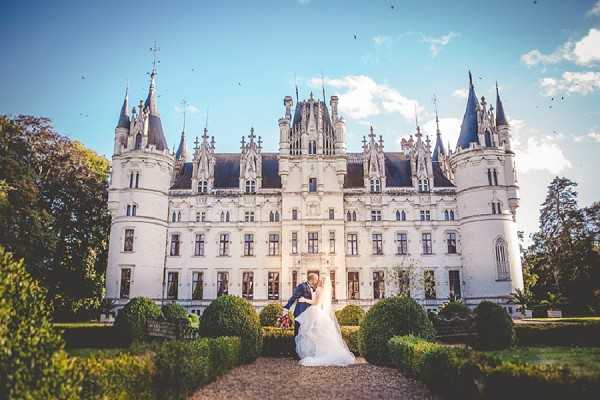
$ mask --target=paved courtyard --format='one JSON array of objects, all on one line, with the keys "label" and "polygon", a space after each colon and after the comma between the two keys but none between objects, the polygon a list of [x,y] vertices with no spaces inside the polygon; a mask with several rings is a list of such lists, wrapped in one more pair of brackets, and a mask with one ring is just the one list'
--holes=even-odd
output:
[{"label": "paved courtyard", "polygon": [[355,400],[366,399],[372,400],[381,399],[430,399],[434,398],[424,385],[404,376],[395,369],[376,366],[366,363],[362,358],[353,366],[344,368],[334,367],[301,367],[295,360],[287,358],[259,358],[256,362],[238,367],[223,377],[197,391],[191,400],[212,399],[234,400],[271,399],[351,399]]}]

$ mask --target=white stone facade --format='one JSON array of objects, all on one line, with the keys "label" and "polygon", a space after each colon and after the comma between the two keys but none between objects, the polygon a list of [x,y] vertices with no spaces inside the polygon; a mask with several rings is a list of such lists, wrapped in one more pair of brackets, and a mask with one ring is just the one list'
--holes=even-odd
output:
[{"label": "white stone facade", "polygon": [[188,163],[184,132],[177,154],[170,154],[163,135],[154,89],[155,71],[147,100],[130,114],[126,97],[116,131],[109,199],[112,220],[105,296],[116,299],[121,306],[134,296],[147,296],[159,302],[176,301],[198,314],[221,292],[247,297],[258,307],[273,301],[286,301],[295,283],[303,281],[311,270],[334,278],[336,306],[352,303],[368,307],[380,298],[408,288],[412,297],[432,309],[456,295],[472,306],[484,299],[506,304],[510,293],[523,286],[515,219],[518,205],[518,186],[510,140],[510,130],[498,95],[496,113],[482,100],[476,100],[472,83],[460,141],[455,152],[444,149],[439,128],[432,155],[431,141],[420,130],[403,141],[401,152],[385,152],[383,137],[377,138],[371,127],[360,153],[347,153],[345,121],[337,112],[338,98],[332,95],[329,106],[312,97],[295,105],[290,96],[284,98],[284,116],[279,120],[280,147],[277,153],[263,153],[261,140],[251,131],[247,139],[243,137],[240,153],[215,153],[216,143],[206,130],[195,145],[192,161]]}]

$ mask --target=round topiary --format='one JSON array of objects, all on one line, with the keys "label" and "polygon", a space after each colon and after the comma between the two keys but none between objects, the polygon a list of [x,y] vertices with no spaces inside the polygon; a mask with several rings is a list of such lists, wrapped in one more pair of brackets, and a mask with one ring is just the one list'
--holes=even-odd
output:
[{"label": "round topiary", "polygon": [[162,316],[165,320],[171,322],[175,322],[181,319],[188,319],[188,312],[184,307],[179,304],[175,303],[170,303],[162,306],[161,310]]},{"label": "round topiary", "polygon": [[151,318],[157,319],[161,317],[161,308],[149,298],[141,297],[137,297],[130,300],[117,315],[114,325],[115,331],[125,340],[131,342],[141,340],[145,337],[146,327],[147,320]]},{"label": "round topiary", "polygon": [[342,326],[358,326],[362,321],[365,315],[365,311],[359,306],[355,305],[348,305],[341,309],[336,312],[336,316],[338,323]]},{"label": "round topiary", "polygon": [[515,341],[515,332],[512,320],[502,307],[494,303],[487,301],[483,301],[474,309],[475,317],[475,324],[477,335],[477,347],[482,350],[498,350],[507,348],[512,346]]},{"label": "round topiary", "polygon": [[412,335],[426,339],[431,339],[434,335],[434,329],[424,309],[411,298],[404,296],[397,296],[381,300],[372,307],[366,314],[360,326],[360,351],[368,361],[375,364],[387,364],[387,343],[391,337],[401,335]]},{"label": "round topiary", "polygon": [[[262,326],[270,326],[274,327],[277,326],[277,322],[283,311],[283,306],[279,303],[270,303],[261,310],[259,314],[260,322]],[[290,311],[288,314],[293,325],[293,313]]]},{"label": "round topiary", "polygon": [[447,319],[456,317],[465,318],[471,315],[471,311],[468,306],[463,303],[459,301],[450,301],[442,306],[438,312],[438,316]]},{"label": "round topiary", "polygon": [[242,298],[229,295],[223,295],[214,300],[205,310],[202,316],[200,330],[200,334],[207,337],[230,336],[236,336],[241,338],[241,362],[251,362],[255,360],[261,352],[262,346],[262,330],[258,316],[251,304]]}]

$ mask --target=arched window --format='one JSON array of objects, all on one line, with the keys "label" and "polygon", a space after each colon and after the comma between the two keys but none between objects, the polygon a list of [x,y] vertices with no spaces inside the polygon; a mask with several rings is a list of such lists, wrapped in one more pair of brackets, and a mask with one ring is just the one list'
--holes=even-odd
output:
[{"label": "arched window", "polygon": [[198,193],[207,193],[208,191],[208,182],[206,181],[199,181],[198,184]]},{"label": "arched window", "polygon": [[316,150],[317,148],[316,141],[312,140],[313,141],[309,141],[308,146],[308,154],[310,155],[314,155],[318,152]]},{"label": "arched window", "polygon": [[419,179],[419,191],[422,192],[428,192],[429,190],[429,180],[426,178],[422,178],[424,179]]},{"label": "arched window", "polygon": [[275,211],[275,222],[279,222],[280,218],[279,212],[277,211]]},{"label": "arched window", "polygon": [[274,217],[274,212],[272,211],[270,211],[269,216],[269,220],[270,222],[274,222],[275,216]]},{"label": "arched window", "polygon": [[444,218],[447,222],[450,219],[449,212],[447,209],[444,212]]},{"label": "arched window", "polygon": [[142,146],[142,136],[139,132],[136,136],[135,141],[135,148],[136,150],[140,150]]},{"label": "arched window", "polygon": [[400,210],[397,210],[395,214],[396,216],[396,221],[401,221],[401,215]]},{"label": "arched window", "polygon": [[177,222],[180,222],[181,220],[181,212],[179,211],[177,215]]},{"label": "arched window", "polygon": [[356,221],[356,211],[353,211],[352,214],[352,221]]},{"label": "arched window", "polygon": [[225,220],[225,213],[223,212],[221,212],[220,217],[220,222],[224,222]]},{"label": "arched window", "polygon": [[172,213],[172,217],[171,222],[176,222],[177,215],[175,211]]},{"label": "arched window", "polygon": [[128,204],[126,208],[126,216],[130,216],[131,214],[131,205]]},{"label": "arched window", "polygon": [[406,221],[406,213],[403,209],[401,212],[401,219],[402,221]]},{"label": "arched window", "polygon": [[135,204],[134,203],[131,207],[132,210],[131,213],[132,216],[136,216],[137,212],[137,205]]},{"label": "arched window", "polygon": [[352,218],[351,216],[351,212],[349,211],[347,211],[346,218],[347,221],[350,222],[351,222]]},{"label": "arched window", "polygon": [[455,218],[454,211],[452,210],[450,210],[450,220],[454,220]]},{"label": "arched window", "polygon": [[485,142],[485,146],[488,147],[492,147],[493,145],[491,134],[489,130],[486,130],[484,136]]},{"label": "arched window", "polygon": [[509,280],[510,278],[509,269],[508,256],[505,241],[501,238],[497,238],[495,245],[495,253],[497,269],[498,279],[501,280]]},{"label": "arched window", "polygon": [[227,222],[230,222],[230,214],[228,210],[226,213],[225,221]]}]

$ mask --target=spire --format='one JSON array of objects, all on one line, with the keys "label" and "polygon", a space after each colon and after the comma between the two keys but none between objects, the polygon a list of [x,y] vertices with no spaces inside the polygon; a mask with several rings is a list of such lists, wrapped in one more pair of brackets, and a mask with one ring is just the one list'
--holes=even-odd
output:
[{"label": "spire", "polygon": [[127,85],[124,99],[119,118],[117,126],[117,128],[124,128],[129,129],[130,125],[130,120],[128,107],[128,85]]},{"label": "spire", "polygon": [[417,106],[415,102],[414,109],[415,116],[416,130],[416,135],[417,137],[421,137],[422,135],[420,129],[418,118],[417,110]]},{"label": "spire", "polygon": [[153,52],[153,66],[152,71],[150,74],[151,79],[149,89],[148,95],[146,100],[145,105],[148,109],[151,115],[159,116],[157,105],[155,85],[156,75],[157,75],[157,71],[156,67],[158,62],[157,59],[157,53],[159,49],[156,45],[156,41],[153,47],[149,50]]},{"label": "spire", "polygon": [[434,107],[435,111],[436,129],[436,141],[434,151],[432,157],[433,162],[439,161],[440,155],[446,155],[446,151],[441,137],[441,132],[439,126],[439,122],[437,104],[437,99],[434,95]]},{"label": "spire", "polygon": [[154,53],[153,66],[152,71],[150,75],[151,79],[148,95],[144,107],[149,113],[148,120],[148,146],[154,145],[158,151],[168,150],[168,146],[164,134],[160,117],[157,106],[155,86],[156,76],[157,75],[156,66],[158,62],[156,58],[156,54],[159,49],[157,47],[155,42],[154,45],[150,50]]},{"label": "spire", "polygon": [[508,122],[505,115],[502,102],[499,93],[498,85],[496,81],[496,95],[497,93],[496,102],[496,126],[504,126],[502,125],[508,126]]},{"label": "spire", "polygon": [[187,103],[184,99],[182,102],[183,108],[183,126],[179,146],[175,154],[176,161],[177,160],[187,161],[187,148],[185,138],[185,133],[186,113]]},{"label": "spire", "polygon": [[456,146],[465,149],[470,147],[470,143],[479,143],[478,134],[477,111],[478,101],[476,97],[472,80],[471,72],[469,70],[469,90],[467,104],[461,127],[460,134]]}]

